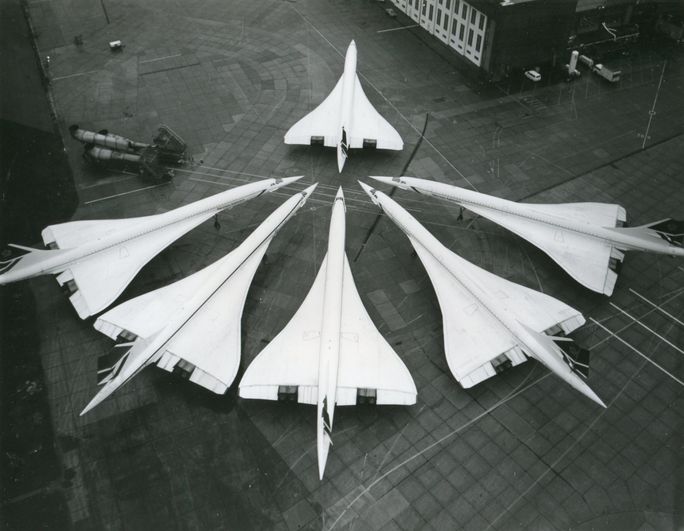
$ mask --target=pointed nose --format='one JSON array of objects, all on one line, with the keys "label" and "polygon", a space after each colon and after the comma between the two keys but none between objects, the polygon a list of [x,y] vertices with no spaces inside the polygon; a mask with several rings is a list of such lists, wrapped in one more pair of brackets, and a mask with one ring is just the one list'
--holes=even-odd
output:
[{"label": "pointed nose", "polygon": [[368,176],[371,178],[379,182],[390,185],[396,186],[400,186],[401,184],[405,184],[402,177],[375,176]]},{"label": "pointed nose", "polygon": [[335,198],[337,199],[342,198],[340,199],[344,199],[344,196],[342,187],[340,186],[338,189],[337,193]]},{"label": "pointed nose", "polygon": [[303,194],[307,197],[311,195],[315,189],[317,187],[318,183],[314,183],[314,184],[308,187],[301,192]]},{"label": "pointed nose", "polygon": [[371,176],[369,177],[384,184],[391,185],[403,189],[409,189],[409,185],[406,180],[408,178],[402,177],[397,177],[375,176]]},{"label": "pointed nose", "polygon": [[382,206],[379,200],[378,193],[376,190],[362,182],[358,181],[359,184],[369,197],[374,204],[380,206],[382,209]]},{"label": "pointed nose", "polygon": [[374,189],[368,185],[360,181],[357,181],[363,190],[371,197],[373,196]]},{"label": "pointed nose", "polygon": [[275,186],[281,187],[284,186],[288,185],[304,177],[301,174],[300,176],[288,177],[280,178],[276,179]]}]

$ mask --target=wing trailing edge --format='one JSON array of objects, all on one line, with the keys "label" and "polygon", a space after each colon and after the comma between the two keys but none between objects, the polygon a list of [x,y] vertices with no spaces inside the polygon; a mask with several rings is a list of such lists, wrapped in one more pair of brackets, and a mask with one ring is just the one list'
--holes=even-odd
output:
[{"label": "wing trailing edge", "polygon": [[[339,362],[337,377],[336,406],[353,405],[360,403],[410,405],[416,402],[416,388],[408,369],[378,331],[365,309],[356,289],[348,262],[345,256],[344,268]],[[249,398],[286,401],[290,400],[308,404],[318,404],[318,370],[320,355],[320,341],[327,255],[304,301],[291,320],[266,348],[261,351],[249,366],[240,384],[240,397]]]}]

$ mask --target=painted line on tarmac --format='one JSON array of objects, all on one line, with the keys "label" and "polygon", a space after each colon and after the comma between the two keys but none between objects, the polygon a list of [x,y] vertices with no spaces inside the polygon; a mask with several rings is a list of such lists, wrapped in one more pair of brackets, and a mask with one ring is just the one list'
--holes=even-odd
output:
[{"label": "painted line on tarmac", "polygon": [[674,349],[680,353],[684,355],[684,350],[675,345],[671,342],[633,316],[613,303],[611,301],[609,304],[616,309],[631,319],[642,327],[647,330]]},{"label": "painted line on tarmac", "polygon": [[650,363],[684,387],[684,382],[672,374],[664,368],[654,361],[630,344],[594,319],[590,317],[590,320],[605,331],[612,337],[616,339],[631,349],[640,356],[645,359]]},{"label": "painted line on tarmac", "polygon": [[376,31],[376,33],[382,33],[391,32],[412,28],[420,26],[417,24],[411,24],[413,25],[409,25],[393,28],[392,28],[381,30]]},{"label": "painted line on tarmac", "polygon": [[52,82],[71,78],[90,74],[100,72],[100,70],[94,70],[90,71],[77,73],[61,76],[59,76],[51,78]]},{"label": "painted line on tarmac", "polygon": [[148,63],[176,57],[179,57],[183,54],[178,53],[179,54],[175,54],[156,58],[145,60],[143,61],[139,61],[140,64]]},{"label": "painted line on tarmac", "polygon": [[674,321],[683,326],[684,326],[684,322],[681,321],[668,312],[631,288],[628,289],[634,294],[653,307]]},{"label": "painted line on tarmac", "polygon": [[161,183],[159,184],[153,185],[125,192],[88,201],[84,202],[84,205],[87,205],[119,197],[139,192],[167,185],[169,183]]}]

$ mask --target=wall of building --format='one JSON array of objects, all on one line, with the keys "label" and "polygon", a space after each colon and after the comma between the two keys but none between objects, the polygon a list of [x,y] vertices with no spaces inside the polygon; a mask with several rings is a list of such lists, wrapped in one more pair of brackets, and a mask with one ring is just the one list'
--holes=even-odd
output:
[{"label": "wall of building", "polygon": [[392,0],[394,5],[432,35],[454,50],[476,66],[481,67],[483,62],[488,21],[487,15],[481,10],[462,0]]},{"label": "wall of building", "polygon": [[394,5],[432,35],[454,50],[475,66],[481,68],[484,74],[493,79],[499,78],[510,72],[524,68],[552,62],[555,55],[565,49],[569,33],[573,29],[576,0],[558,0],[547,2],[542,0],[514,1],[502,5],[500,0],[392,0]]}]

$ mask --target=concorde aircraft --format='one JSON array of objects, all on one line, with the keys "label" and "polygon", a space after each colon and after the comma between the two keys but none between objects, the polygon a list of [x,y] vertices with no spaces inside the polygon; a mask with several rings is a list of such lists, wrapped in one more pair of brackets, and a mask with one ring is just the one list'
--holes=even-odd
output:
[{"label": "concorde aircraft", "polygon": [[511,282],[488,272],[463,259],[445,247],[410,214],[386,195],[364,184],[360,183],[373,202],[407,235],[421,260],[431,280],[442,311],[445,351],[448,365],[453,375],[464,388],[468,388],[494,375],[507,365],[515,366],[527,360],[526,356],[535,358],[568,384],[598,404],[606,406],[584,381],[588,374],[588,352],[578,348],[573,342],[564,336],[585,323],[583,316],[576,310],[552,297]]},{"label": "concorde aircraft", "polygon": [[363,403],[411,405],[416,402],[416,389],[409,372],[401,360],[381,335],[365,310],[356,288],[345,252],[345,213],[344,198],[340,187],[334,201],[329,232],[328,251],[310,291],[290,322],[253,361],[241,380],[239,394],[243,398],[278,400],[290,400],[308,404],[317,404],[317,447],[319,475],[322,479],[330,445],[335,406],[352,405]]},{"label": "concorde aircraft", "polygon": [[161,214],[125,219],[77,221],[48,226],[42,232],[42,239],[51,250],[39,250],[17,245],[10,245],[29,252],[17,258],[0,262],[0,285],[6,284],[46,274],[55,274],[60,285],[66,287],[70,293],[70,301],[82,319],[95,314],[109,306],[122,292],[144,265],[169,245],[195,227],[224,210],[270,191],[275,190],[302,178],[298,177],[267,179],[234,188]]},{"label": "concorde aircraft", "polygon": [[117,341],[114,349],[122,352],[115,362],[98,371],[98,383],[103,386],[81,413],[85,414],[130,380],[146,366],[154,364],[167,371],[181,373],[191,381],[219,394],[224,393],[234,380],[240,363],[241,345],[241,317],[246,297],[254,275],[271,241],[277,232],[304,204],[315,188],[316,183],[291,197],[278,208],[233,251],[207,267],[177,282],[127,301],[106,312],[95,321],[94,328]]},{"label": "concorde aircraft", "polygon": [[450,185],[412,177],[371,177],[378,181],[404,189],[454,202],[506,228],[538,247],[545,252],[579,283],[592,290],[610,296],[614,289],[620,264],[624,258],[624,251],[633,250],[683,256],[684,222],[667,219],[636,227],[623,227],[626,217],[625,209],[615,204],[593,203],[537,204],[514,202]]},{"label": "concorde aircraft", "polygon": [[285,135],[284,140],[286,144],[308,144],[321,143],[325,146],[337,148],[338,169],[341,173],[350,148],[376,147],[380,149],[403,150],[403,141],[398,133],[374,108],[365,95],[356,72],[357,52],[355,42],[352,40],[347,50],[343,74],[330,94],[319,106],[292,126]]}]

